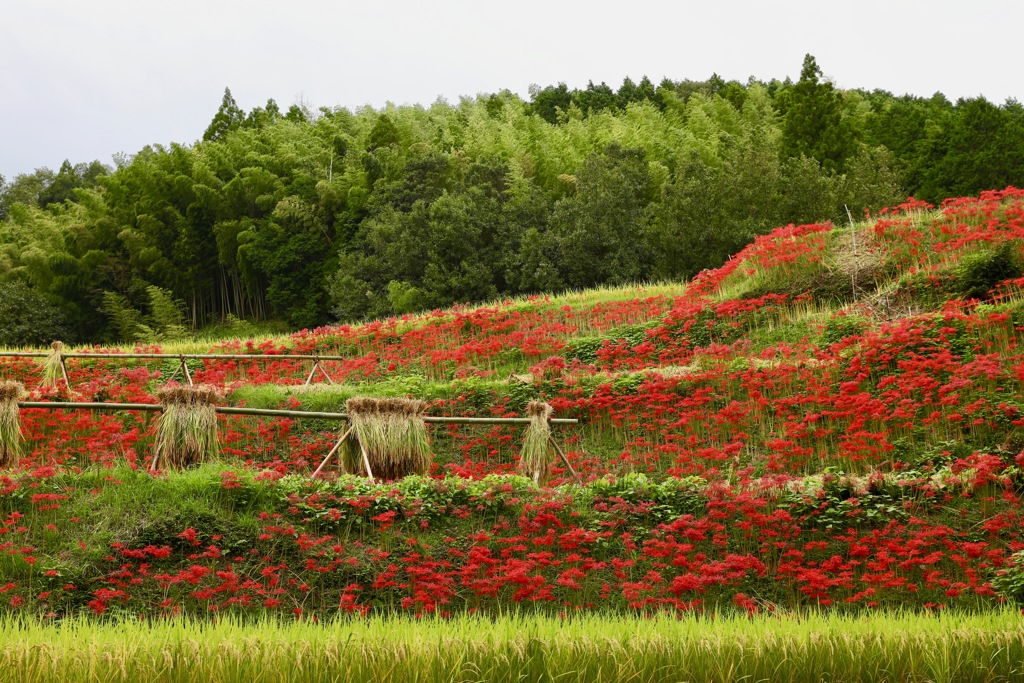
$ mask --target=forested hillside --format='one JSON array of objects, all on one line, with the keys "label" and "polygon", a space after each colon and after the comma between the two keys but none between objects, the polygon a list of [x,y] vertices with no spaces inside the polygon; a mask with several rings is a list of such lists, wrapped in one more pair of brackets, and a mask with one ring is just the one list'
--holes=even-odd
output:
[{"label": "forested hillside", "polygon": [[849,220],[912,195],[930,202],[1024,182],[1024,107],[1012,100],[998,107],[982,98],[950,102],[940,94],[928,98],[836,89],[809,55],[797,82],[673,81],[626,80],[616,91],[602,83],[573,91],[563,85],[534,89],[528,102],[507,91],[423,107],[280,109],[272,100],[246,114],[227,92],[201,142],[152,146],[107,168],[97,161],[20,175],[0,185],[0,345],[21,345],[51,341],[162,341],[217,323],[250,332],[261,320],[297,328],[421,310],[502,296],[650,279],[685,278],[721,264],[744,245],[780,224]]}]

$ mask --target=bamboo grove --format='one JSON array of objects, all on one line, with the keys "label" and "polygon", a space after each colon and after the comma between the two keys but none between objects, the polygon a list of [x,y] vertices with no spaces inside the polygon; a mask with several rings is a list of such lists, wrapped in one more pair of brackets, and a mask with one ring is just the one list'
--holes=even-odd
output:
[{"label": "bamboo grove", "polygon": [[625,81],[617,91],[601,83],[572,91],[563,85],[534,89],[528,100],[506,91],[426,106],[281,111],[273,101],[244,113],[228,92],[201,142],[150,146],[117,161],[115,170],[97,162],[23,174],[0,184],[0,345],[42,344],[51,341],[165,341],[187,336],[198,328],[217,324],[235,336],[249,336],[270,322],[292,329],[437,308],[460,302],[640,280],[689,277],[719,265],[758,235],[784,223],[843,222],[913,195],[931,201],[1024,183],[1024,108],[1012,101],[998,106],[981,99],[957,101],[834,88],[809,54],[798,81],[648,81]]}]

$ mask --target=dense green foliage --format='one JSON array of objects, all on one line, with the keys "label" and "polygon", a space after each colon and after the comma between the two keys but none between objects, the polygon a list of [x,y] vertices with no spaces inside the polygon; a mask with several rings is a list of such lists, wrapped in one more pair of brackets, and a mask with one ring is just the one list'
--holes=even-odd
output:
[{"label": "dense green foliage", "polygon": [[44,296],[21,281],[0,282],[0,320],[4,321],[0,329],[0,345],[9,346],[20,344],[44,345],[52,340],[65,338],[70,331],[62,311]]},{"label": "dense green foliage", "polygon": [[[246,114],[227,91],[201,142],[148,147],[109,170],[97,162],[23,174],[0,186],[0,282],[24,282],[67,321],[70,338],[140,340],[162,336],[149,325],[155,306],[184,305],[184,325],[193,329],[228,319],[279,320],[296,327],[395,314],[502,296],[653,278],[684,278],[718,265],[757,235],[788,222],[839,220],[900,201],[909,194],[930,201],[1024,182],[1024,107],[1012,100],[999,107],[981,98],[951,103],[939,93],[930,99],[834,88],[809,54],[797,82],[662,81],[625,81],[616,92],[603,83],[572,91],[563,84],[532,91],[530,102],[506,91],[448,104],[309,111],[294,105],[284,114],[272,100]],[[35,336],[4,338],[6,344],[35,343]]]}]

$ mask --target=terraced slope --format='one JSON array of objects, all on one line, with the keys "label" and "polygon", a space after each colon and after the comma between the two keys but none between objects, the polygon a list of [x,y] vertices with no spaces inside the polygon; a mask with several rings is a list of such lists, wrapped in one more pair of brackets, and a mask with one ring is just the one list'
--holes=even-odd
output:
[{"label": "terraced slope", "polygon": [[[338,385],[301,386],[309,368],[297,363],[211,361],[194,369],[196,378],[224,389],[235,404],[336,410],[353,395],[411,396],[429,401],[434,415],[519,415],[529,400],[542,399],[581,423],[557,434],[587,484],[576,487],[559,467],[548,489],[537,490],[520,478],[487,476],[514,472],[520,435],[516,429],[455,426],[433,429],[434,477],[374,486],[345,477],[312,483],[307,476],[336,435],[330,423],[232,419],[222,422],[223,464],[157,480],[132,469],[147,454],[153,426],[143,417],[25,412],[31,450],[4,482],[5,529],[33,540],[8,544],[13,590],[27,605],[40,599],[34,557],[83,578],[61,596],[63,608],[127,606],[144,611],[183,609],[415,610],[496,609],[514,602],[561,608],[698,609],[714,603],[752,611],[802,605],[989,605],[1022,593],[1020,492],[1024,489],[1024,356],[1019,347],[1024,306],[1024,193],[1009,189],[932,208],[913,202],[852,227],[787,226],[757,240],[720,269],[703,273],[688,285],[641,287],[530,299],[216,346],[222,350],[295,351],[347,356],[325,366]],[[95,360],[72,365],[72,393],[92,399],[149,401],[172,367]],[[3,373],[33,382],[38,371],[28,362],[4,364]],[[71,519],[88,520],[91,535],[65,534]],[[127,567],[122,578],[109,579],[115,565]]]}]

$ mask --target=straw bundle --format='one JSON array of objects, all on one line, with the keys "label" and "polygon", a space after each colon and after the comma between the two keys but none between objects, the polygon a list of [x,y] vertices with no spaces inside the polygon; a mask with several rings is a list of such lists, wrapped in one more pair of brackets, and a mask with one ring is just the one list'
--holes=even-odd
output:
[{"label": "straw bundle", "polygon": [[57,386],[58,381],[64,378],[63,353],[64,344],[59,341],[54,341],[51,345],[51,351],[44,360],[42,371],[42,386],[47,387],[53,387]]},{"label": "straw bundle", "polygon": [[364,448],[374,477],[382,479],[398,479],[411,474],[427,474],[431,464],[431,452],[425,423],[422,418],[426,406],[425,402],[412,399],[382,398],[353,398],[345,402],[352,430],[341,459],[344,472],[367,475],[362,460],[362,453]]},{"label": "straw bundle", "polygon": [[24,394],[24,387],[20,382],[12,381],[2,381],[0,385],[0,467],[8,467],[14,464],[21,454],[22,435],[18,402]]},{"label": "straw bundle", "polygon": [[527,404],[526,411],[530,421],[525,434],[519,462],[519,470],[523,475],[531,477],[537,485],[549,478],[553,457],[549,444],[551,433],[548,421],[553,413],[553,409],[548,403],[537,401],[531,401]]},{"label": "straw bundle", "polygon": [[175,386],[162,388],[157,394],[162,407],[158,423],[153,464],[154,470],[161,460],[166,468],[180,469],[215,458],[218,452],[216,403],[223,398],[210,386]]}]

